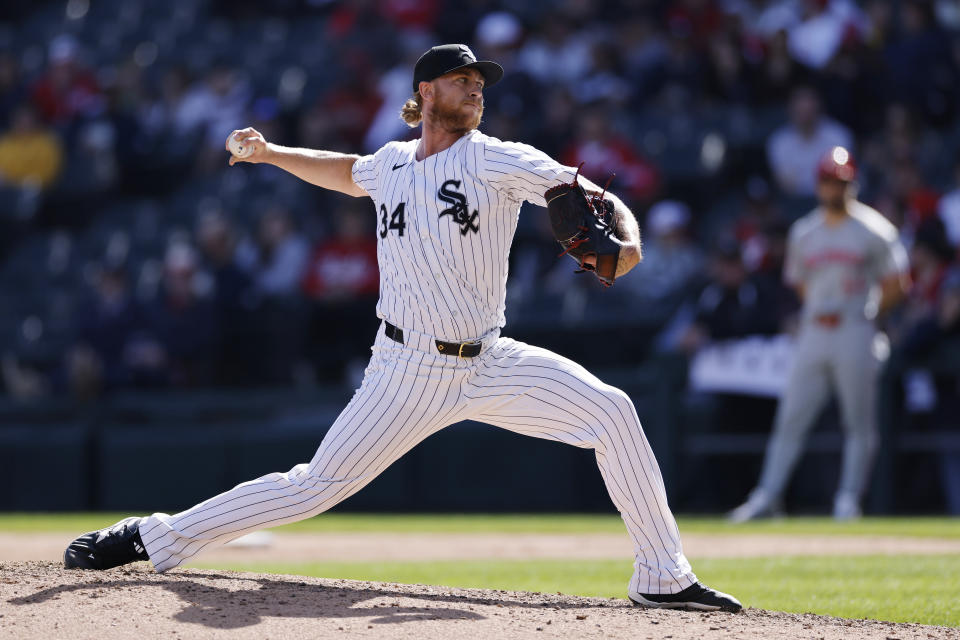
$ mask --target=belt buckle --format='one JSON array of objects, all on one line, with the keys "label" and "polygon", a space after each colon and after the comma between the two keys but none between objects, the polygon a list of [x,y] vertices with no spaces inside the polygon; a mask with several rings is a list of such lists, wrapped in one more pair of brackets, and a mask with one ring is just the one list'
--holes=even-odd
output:
[{"label": "belt buckle", "polygon": [[483,341],[475,341],[473,342],[468,342],[460,343],[458,353],[458,357],[463,357],[462,353],[465,347],[470,346],[481,345]]}]

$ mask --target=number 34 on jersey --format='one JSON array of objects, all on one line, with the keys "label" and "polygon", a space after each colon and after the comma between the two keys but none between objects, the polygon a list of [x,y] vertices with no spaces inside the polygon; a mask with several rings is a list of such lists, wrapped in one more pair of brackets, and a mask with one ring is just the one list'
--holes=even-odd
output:
[{"label": "number 34 on jersey", "polygon": [[389,216],[389,223],[388,220],[388,212],[385,204],[380,204],[380,229],[379,236],[384,239],[391,230],[396,230],[399,236],[404,236],[406,226],[405,217],[405,202],[400,202]]}]

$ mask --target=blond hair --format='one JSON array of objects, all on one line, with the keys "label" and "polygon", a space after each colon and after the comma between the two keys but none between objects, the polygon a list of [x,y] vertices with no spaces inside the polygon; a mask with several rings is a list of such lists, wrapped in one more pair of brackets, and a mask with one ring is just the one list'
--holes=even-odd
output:
[{"label": "blond hair", "polygon": [[413,128],[417,126],[421,123],[423,116],[422,110],[423,104],[423,100],[419,91],[416,91],[406,102],[403,106],[400,112],[400,117],[409,127]]}]

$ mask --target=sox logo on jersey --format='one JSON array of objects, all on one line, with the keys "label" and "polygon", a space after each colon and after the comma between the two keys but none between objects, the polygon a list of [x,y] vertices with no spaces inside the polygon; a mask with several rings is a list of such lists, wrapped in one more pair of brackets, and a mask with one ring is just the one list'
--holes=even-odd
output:
[{"label": "sox logo on jersey", "polygon": [[[631,594],[676,593],[697,581],[684,555],[659,470],[630,398],[563,356],[498,335],[503,324],[508,255],[523,200],[545,207],[543,194],[549,187],[572,180],[576,170],[561,165],[529,145],[505,142],[471,131],[445,150],[416,161],[417,141],[388,143],[374,154],[360,158],[353,165],[353,180],[372,197],[378,216],[380,291],[377,314],[383,320],[362,385],[330,428],[311,462],[248,482],[176,515],[156,514],[143,519],[139,529],[152,562],[160,572],[179,565],[201,551],[215,547],[251,531],[307,518],[326,510],[355,493],[423,439],[456,421],[475,420],[523,434],[593,449],[610,496],[623,518],[635,549],[635,567],[629,588]],[[476,345],[476,357],[461,357],[441,351],[437,340]]]},{"label": "sox logo on jersey", "polygon": [[460,186],[461,181],[452,179],[444,181],[438,192],[438,196],[441,200],[452,205],[440,212],[440,216],[450,215],[454,222],[461,226],[461,234],[465,235],[470,232],[479,232],[477,221],[479,214],[476,209],[470,214],[465,195],[450,188]]}]

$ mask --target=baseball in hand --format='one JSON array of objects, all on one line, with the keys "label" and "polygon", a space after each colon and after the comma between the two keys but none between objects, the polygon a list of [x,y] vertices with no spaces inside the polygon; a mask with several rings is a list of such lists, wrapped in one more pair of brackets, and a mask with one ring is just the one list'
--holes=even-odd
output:
[{"label": "baseball in hand", "polygon": [[252,144],[244,144],[233,136],[230,136],[228,143],[228,148],[232,155],[238,158],[244,158],[248,157],[253,153],[254,149]]}]

